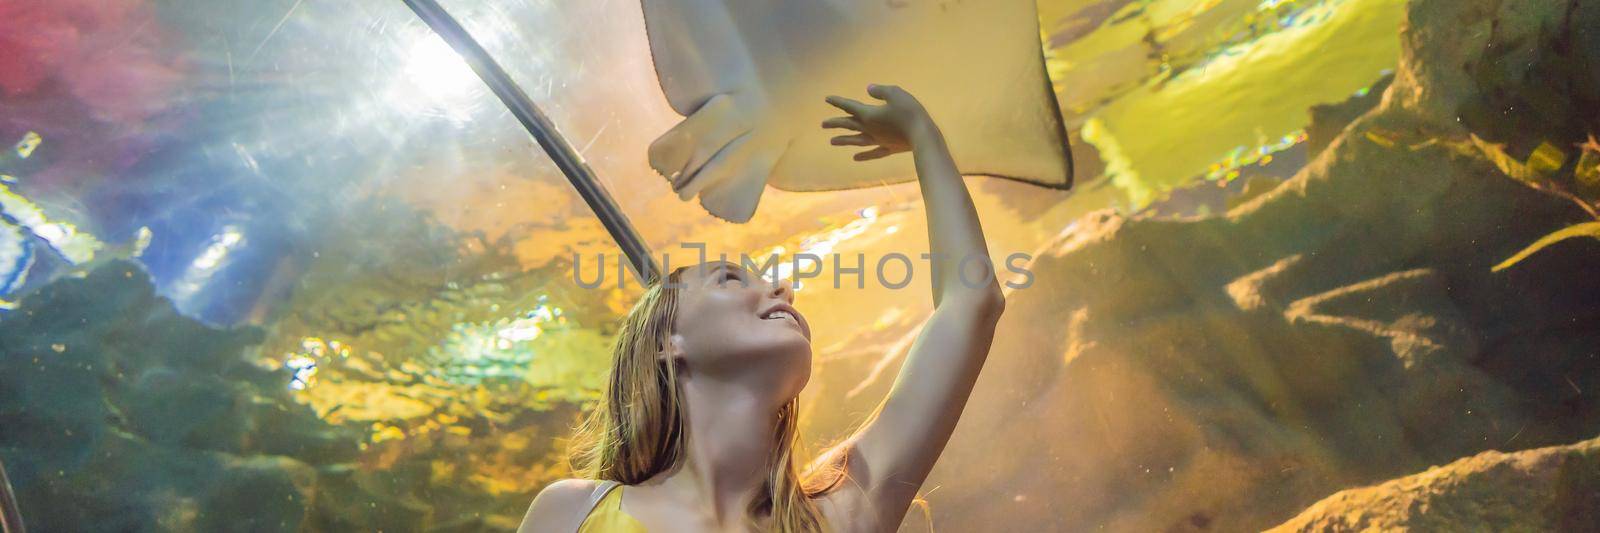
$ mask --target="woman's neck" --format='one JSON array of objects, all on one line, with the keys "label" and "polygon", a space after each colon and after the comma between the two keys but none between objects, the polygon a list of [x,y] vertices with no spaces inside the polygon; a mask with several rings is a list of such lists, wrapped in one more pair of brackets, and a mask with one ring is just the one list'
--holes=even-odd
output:
[{"label": "woman's neck", "polygon": [[771,467],[769,463],[774,445],[777,409],[771,405],[770,391],[751,391],[747,385],[696,383],[685,388],[684,395],[689,415],[689,423],[686,456],[682,466],[669,474],[662,484],[675,494],[693,497],[688,503],[700,509],[718,530],[743,524],[750,504],[759,495]]}]

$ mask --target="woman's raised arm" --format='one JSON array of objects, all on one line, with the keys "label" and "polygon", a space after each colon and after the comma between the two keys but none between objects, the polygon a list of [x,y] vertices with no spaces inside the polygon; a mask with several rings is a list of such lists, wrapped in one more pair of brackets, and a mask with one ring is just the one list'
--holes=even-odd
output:
[{"label": "woman's raised arm", "polygon": [[1004,297],[995,276],[975,207],[938,127],[915,97],[896,86],[872,85],[867,93],[885,103],[872,105],[832,96],[827,101],[850,115],[826,120],[823,127],[851,129],[858,133],[833,138],[833,144],[874,147],[856,155],[856,160],[874,159],[909,150],[914,158],[927,216],[932,269],[933,314],[915,340],[889,394],[872,419],[850,440],[848,468],[882,530],[897,526],[951,436],[990,349],[995,327],[1004,307]]}]

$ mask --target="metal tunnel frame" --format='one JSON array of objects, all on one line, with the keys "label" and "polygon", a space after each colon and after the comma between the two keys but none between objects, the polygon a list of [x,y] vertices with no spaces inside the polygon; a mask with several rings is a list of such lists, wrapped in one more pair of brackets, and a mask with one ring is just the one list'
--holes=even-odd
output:
[{"label": "metal tunnel frame", "polygon": [[599,219],[627,257],[635,272],[649,283],[660,279],[660,270],[647,246],[579,153],[562,137],[553,123],[469,33],[434,0],[403,0],[425,23],[454,49],[522,124],[555,163]]}]

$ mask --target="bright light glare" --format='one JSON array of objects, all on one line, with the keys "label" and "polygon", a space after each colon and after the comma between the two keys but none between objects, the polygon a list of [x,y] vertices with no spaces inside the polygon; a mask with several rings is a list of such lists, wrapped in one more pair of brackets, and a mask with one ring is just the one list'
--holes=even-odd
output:
[{"label": "bright light glare", "polygon": [[214,236],[205,250],[193,260],[183,277],[178,280],[171,295],[172,299],[182,304],[188,304],[187,300],[197,294],[223,266],[228,256],[242,246],[245,240],[244,235],[238,227],[231,225],[224,227],[220,233]]},{"label": "bright light glare", "polygon": [[415,42],[409,52],[405,70],[407,78],[416,83],[424,95],[441,99],[457,99],[470,93],[471,89],[478,83],[474,73],[462,58],[455,53],[440,37],[429,35]]},{"label": "bright light glare", "polygon": [[390,101],[399,107],[425,113],[445,116],[462,121],[466,120],[481,90],[481,82],[465,61],[437,35],[430,33],[418,36],[405,52],[402,73],[389,97]]}]

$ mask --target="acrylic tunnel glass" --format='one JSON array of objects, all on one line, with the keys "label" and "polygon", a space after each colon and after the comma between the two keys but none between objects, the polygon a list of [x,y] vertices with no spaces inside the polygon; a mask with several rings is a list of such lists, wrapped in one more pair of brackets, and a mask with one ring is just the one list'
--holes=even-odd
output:
[{"label": "acrylic tunnel glass", "polygon": [[[556,168],[454,53],[400,2],[63,2],[11,7],[6,27],[36,41],[4,44],[34,63],[1,62],[0,135],[33,144],[3,160],[5,229],[27,270],[13,279],[0,327],[0,455],[32,531],[405,530],[493,530],[515,525],[534,488],[549,480],[559,437],[598,388],[608,360],[608,333],[638,285],[616,286],[620,250]],[[612,269],[604,289],[577,285],[571,260],[580,253],[592,282],[601,262]]]},{"label": "acrylic tunnel glass", "polygon": [[[1526,0],[1037,0],[1043,59],[1075,150],[1078,182],[1070,193],[975,176],[967,180],[995,262],[1024,253],[1029,286],[1012,290],[991,353],[957,430],[901,528],[910,531],[1208,531],[1306,529],[1392,501],[1539,495],[1544,503],[1473,507],[1552,514],[1548,529],[1579,530],[1593,522],[1593,442],[1600,420],[1594,239],[1600,149],[1593,102],[1560,91],[1593,87],[1595,17],[1588,4]],[[515,528],[536,491],[565,476],[564,439],[600,394],[618,319],[638,297],[638,286],[617,287],[620,252],[598,220],[505,108],[401,0],[58,0],[0,2],[0,322],[0,456],[30,531],[503,531]],[[767,191],[749,224],[723,223],[677,195],[647,164],[648,144],[678,121],[655,77],[639,1],[440,0],[559,127],[655,252],[676,268],[709,253],[822,257],[795,295],[813,330],[814,370],[801,402],[803,442],[813,450],[849,434],[886,396],[932,309],[924,212],[917,183],[821,193]],[[1472,495],[1414,482],[1433,465],[1439,478],[1468,480]],[[911,258],[910,283],[897,262],[876,270],[893,253]],[[1511,469],[1550,483],[1492,477]]]}]

